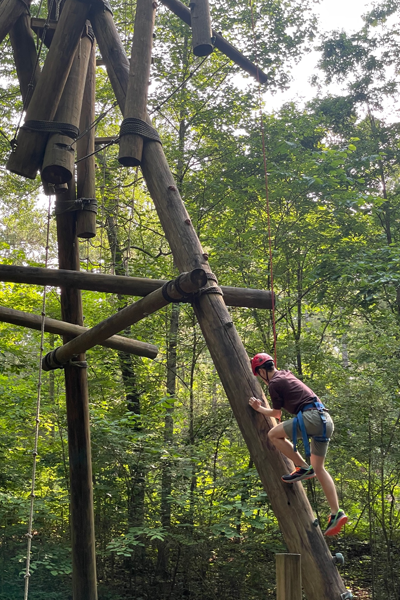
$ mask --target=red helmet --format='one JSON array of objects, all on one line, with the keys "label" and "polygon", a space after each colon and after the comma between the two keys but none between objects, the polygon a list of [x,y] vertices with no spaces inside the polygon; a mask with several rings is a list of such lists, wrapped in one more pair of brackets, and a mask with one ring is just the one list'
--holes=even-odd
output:
[{"label": "red helmet", "polygon": [[251,360],[251,365],[252,371],[255,377],[257,374],[256,369],[260,367],[265,363],[269,361],[275,362],[274,361],[274,360],[269,354],[263,353],[257,353]]}]

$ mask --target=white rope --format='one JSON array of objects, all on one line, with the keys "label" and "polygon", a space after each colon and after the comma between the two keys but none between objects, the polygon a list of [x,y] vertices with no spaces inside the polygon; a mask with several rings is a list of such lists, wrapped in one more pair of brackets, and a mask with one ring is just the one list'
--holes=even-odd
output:
[{"label": "white rope", "polygon": [[[31,556],[32,536],[32,531],[34,508],[36,471],[38,448],[40,413],[41,390],[42,384],[42,361],[44,346],[45,314],[47,287],[45,285],[43,293],[41,329],[41,337],[39,358],[38,388],[36,409],[35,430],[35,437],[33,454],[32,481],[30,499],[30,508],[28,530],[27,535],[27,552],[25,578],[24,600],[28,600],[29,581],[31,576],[30,569]],[[49,244],[51,211],[51,196],[49,196],[49,202],[47,220],[47,235],[45,255],[45,268],[48,264]]]}]

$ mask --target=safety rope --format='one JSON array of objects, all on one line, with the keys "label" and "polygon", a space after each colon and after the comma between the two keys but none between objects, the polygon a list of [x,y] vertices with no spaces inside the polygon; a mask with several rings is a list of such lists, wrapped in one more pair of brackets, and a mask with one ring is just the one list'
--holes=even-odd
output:
[{"label": "safety rope", "polygon": [[[38,447],[40,414],[41,393],[42,381],[42,361],[44,346],[45,316],[47,286],[44,286],[42,305],[41,333],[41,337],[39,357],[39,365],[36,408],[35,429],[35,435],[33,455],[32,478],[30,498],[30,507],[27,537],[27,550],[25,578],[24,600],[28,599],[29,582],[31,574],[30,569],[31,558],[32,536],[33,517],[34,509],[35,487]],[[45,253],[45,267],[48,267],[50,226],[51,216],[51,196],[49,196],[49,200],[47,220],[46,246]]]},{"label": "safety rope", "polygon": [[255,57],[255,61],[257,73],[258,91],[259,111],[260,127],[262,142],[263,159],[265,182],[265,187],[267,218],[268,239],[269,247],[270,277],[270,281],[272,304],[272,322],[273,336],[274,358],[275,367],[277,367],[277,347],[276,330],[275,307],[273,272],[272,243],[271,229],[270,208],[269,196],[268,175],[266,155],[265,133],[262,107],[261,84],[259,74],[259,70],[257,54],[257,44],[255,32],[255,25],[253,7],[253,0],[249,0],[249,4],[251,9],[251,19],[253,39],[253,44]]}]

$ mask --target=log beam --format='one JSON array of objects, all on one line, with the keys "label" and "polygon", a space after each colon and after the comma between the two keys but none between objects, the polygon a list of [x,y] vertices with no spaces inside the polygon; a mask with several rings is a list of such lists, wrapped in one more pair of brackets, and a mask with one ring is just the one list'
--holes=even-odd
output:
[{"label": "log beam", "polygon": [[[217,48],[245,71],[257,79],[261,83],[266,83],[269,77],[256,65],[249,60],[244,55],[228,42],[218,33],[214,30],[212,30],[214,45]],[[190,10],[179,0],[161,0],[161,3],[168,7],[171,11],[187,24],[191,27],[191,17]]]},{"label": "log beam", "polygon": [[31,0],[3,0],[0,5],[0,43],[2,42],[21,15],[29,15]]},{"label": "log beam", "polygon": [[12,47],[24,108],[28,107],[34,89],[37,83],[40,71],[35,43],[32,31],[30,27],[30,18],[28,14],[22,14],[19,18],[10,31],[9,35]]},{"label": "log beam", "polygon": [[[69,472],[70,476],[70,505],[72,564],[72,595],[74,600],[97,600],[97,587],[93,495],[93,488],[90,435],[89,400],[87,369],[67,364],[64,369],[68,431]],[[79,270],[80,265],[78,240],[76,236],[76,221],[74,212],[67,212],[56,216],[59,264],[61,268]],[[83,327],[83,316],[81,295],[80,291],[63,287],[61,291],[61,308],[63,320]],[[69,186],[69,200],[75,201],[75,184]],[[68,343],[70,336],[65,334],[63,338],[64,343]],[[84,361],[85,355],[80,353],[77,360]]]},{"label": "log beam", "polygon": [[78,211],[76,226],[77,237],[87,239],[95,237],[96,233],[96,215],[97,211],[95,177],[95,128],[93,124],[95,120],[95,102],[96,68],[95,44],[94,42],[88,66],[85,88],[83,97],[80,124],[79,128],[82,136],[77,142],[77,197],[81,202],[82,210]]},{"label": "log beam", "polygon": [[[34,91],[26,113],[25,123],[32,120],[37,121],[53,121],[82,33],[90,6],[87,2],[79,0],[68,0],[62,12],[40,77]],[[48,135],[48,133],[21,128],[18,134],[16,148],[9,156],[7,167],[10,171],[35,180],[37,171],[41,166]]]},{"label": "log beam", "polygon": [[[152,344],[135,340],[121,336],[115,335],[102,342],[102,346],[116,350],[152,359],[156,358],[158,351],[157,347]],[[4,307],[0,307],[0,322],[4,322],[36,330],[41,330],[42,320],[41,316],[17,310]],[[44,326],[44,331],[64,336],[76,337],[89,330],[88,328],[78,325],[45,317]]]},{"label": "log beam", "polygon": [[212,34],[211,22],[209,4],[208,0],[191,0],[189,7],[191,14],[192,40],[193,53],[197,56],[201,57],[210,55],[213,51]]},{"label": "log beam", "polygon": [[200,268],[187,273],[183,273],[175,280],[170,282],[164,287],[150,294],[136,303],[126,307],[111,317],[98,324],[83,334],[44,356],[42,363],[43,369],[47,371],[68,363],[75,356],[81,354],[115,334],[167,305],[170,301],[179,301],[187,294],[192,294],[207,284],[207,278],[205,272]]},{"label": "log beam", "polygon": [[[47,285],[58,287],[64,286],[78,289],[126,295],[145,296],[163,286],[168,281],[161,279],[153,279],[97,274],[65,270],[48,269],[36,267],[25,267],[13,265],[0,265],[0,281],[26,284]],[[229,306],[264,309],[272,309],[272,295],[270,291],[245,288],[238,288],[226,286],[221,286],[225,303]]]},{"label": "log beam", "polygon": [[[55,121],[67,123],[77,128],[79,127],[86,76],[94,40],[89,23],[87,21],[84,33],[80,39],[79,48],[75,55],[55,116]],[[57,133],[49,136],[47,143],[41,172],[42,180],[54,185],[58,185],[69,182],[74,174],[75,170],[74,160],[75,156],[74,148],[71,144],[71,138]]]},{"label": "log beam", "polygon": [[[157,3],[152,0],[138,0],[136,10],[133,41],[132,45],[128,86],[124,112],[124,120],[133,118],[145,122],[147,113],[147,101],[151,62],[154,22]],[[124,167],[134,167],[140,165],[141,161],[143,145],[143,136],[136,134],[124,134],[124,128],[122,125],[120,135],[119,156],[118,160]]]}]

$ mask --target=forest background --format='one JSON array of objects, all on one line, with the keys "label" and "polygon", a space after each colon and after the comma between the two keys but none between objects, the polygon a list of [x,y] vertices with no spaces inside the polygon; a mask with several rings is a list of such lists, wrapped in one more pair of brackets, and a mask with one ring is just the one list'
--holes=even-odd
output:
[{"label": "forest background", "polygon": [[[328,541],[333,552],[344,552],[347,561],[340,573],[357,598],[399,598],[400,590],[399,364],[400,360],[400,125],[398,119],[399,54],[398,4],[389,0],[372,7],[358,33],[339,31],[320,36],[312,0],[255,0],[251,2],[211,1],[213,27],[269,74],[268,90],[278,92],[289,85],[291,71],[306,51],[318,51],[320,72],[314,80],[314,97],[305,104],[288,103],[271,113],[255,80],[238,75],[238,68],[217,51],[205,60],[192,56],[190,29],[161,5],[157,11],[149,107],[183,198],[213,271],[222,285],[270,289],[268,222],[260,118],[262,112],[265,139],[276,310],[278,368],[289,368],[318,394],[330,409],[336,426],[327,461],[350,521],[338,540]],[[258,600],[275,597],[274,554],[286,550],[279,528],[233,416],[189,304],[173,305],[131,328],[130,336],[159,346],[157,360],[134,358],[100,347],[88,351],[94,495],[100,600],[145,599]],[[0,600],[17,600],[23,592],[39,365],[40,333],[0,323],[0,528]],[[116,144],[97,153],[98,237],[81,243],[81,270],[164,279],[176,276],[171,254],[140,172],[119,167]],[[30,598],[44,600],[72,599],[69,535],[68,458],[63,372],[54,370],[43,378],[30,588]],[[4,167],[23,108],[8,38],[1,47],[0,250],[3,264],[38,266],[45,265],[47,212],[39,180],[29,181],[8,173]],[[232,308],[230,313],[249,354],[274,351],[270,311]],[[104,67],[97,67],[97,136],[117,136],[121,119]],[[1,305],[38,314],[42,312],[43,288],[5,283],[0,284]],[[85,324],[92,326],[135,298],[83,291]],[[112,0],[114,18],[128,55],[132,41],[135,1]],[[316,514],[324,524],[329,510],[318,485],[306,484]],[[59,289],[47,288],[46,315],[61,318]],[[51,216],[48,265],[57,268],[56,224]],[[45,334],[45,352],[61,342],[55,335]],[[325,85],[339,81],[342,93],[326,95]],[[45,16],[45,8],[33,1],[31,14]]]}]

